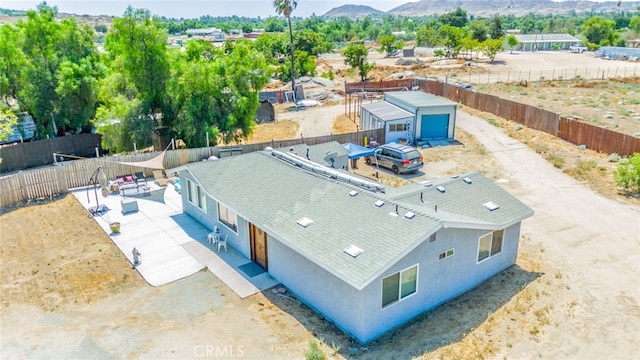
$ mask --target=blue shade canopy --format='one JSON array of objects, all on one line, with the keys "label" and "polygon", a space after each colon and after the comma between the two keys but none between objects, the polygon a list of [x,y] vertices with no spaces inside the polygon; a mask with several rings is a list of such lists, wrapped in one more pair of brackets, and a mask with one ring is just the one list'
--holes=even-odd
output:
[{"label": "blue shade canopy", "polygon": [[364,156],[370,156],[374,154],[373,150],[356,144],[350,143],[346,143],[342,145],[347,149],[348,153],[349,151],[348,158],[351,159],[357,159]]}]

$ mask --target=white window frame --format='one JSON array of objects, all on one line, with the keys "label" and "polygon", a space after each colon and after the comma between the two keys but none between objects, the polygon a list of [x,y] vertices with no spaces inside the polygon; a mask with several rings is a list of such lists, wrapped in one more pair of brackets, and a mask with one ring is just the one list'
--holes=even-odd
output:
[{"label": "white window frame", "polygon": [[[500,254],[503,252],[504,243],[505,235],[504,237],[505,231],[504,229],[500,229],[483,235],[479,238],[478,243],[477,258],[477,263],[480,263]],[[484,258],[480,259],[481,244],[483,239],[488,236],[490,236],[489,243],[488,251],[488,255]],[[502,232],[500,239],[500,247],[499,251],[494,252],[493,249],[494,234]]]},{"label": "white window frame", "polygon": [[207,209],[206,202],[207,197],[206,193],[203,188],[193,181],[187,178],[187,198],[190,203],[204,212],[207,213]]},{"label": "white window frame", "polygon": [[[219,202],[217,202],[218,219],[220,223],[221,223],[226,227],[233,231],[234,233],[238,234],[238,214],[230,208]],[[230,219],[229,217],[230,213],[232,215]],[[222,217],[224,213],[224,218]]]},{"label": "white window frame", "polygon": [[441,261],[446,259],[454,255],[455,253],[455,248],[452,248],[448,250],[439,254],[438,256],[438,260]]},{"label": "white window frame", "polygon": [[[381,309],[385,309],[417,294],[419,290],[418,288],[419,280],[419,264],[415,264],[404,269],[398,272],[388,275],[381,279]],[[397,300],[391,302],[387,304],[382,304],[382,301],[384,297],[384,280],[397,275],[399,276]],[[413,269],[414,267],[416,273],[415,278],[415,291],[402,297],[402,282],[403,274],[409,270]]]}]

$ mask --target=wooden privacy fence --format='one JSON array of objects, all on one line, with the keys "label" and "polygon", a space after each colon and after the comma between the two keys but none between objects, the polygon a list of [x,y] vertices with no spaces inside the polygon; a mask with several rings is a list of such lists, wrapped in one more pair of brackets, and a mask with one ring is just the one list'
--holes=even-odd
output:
[{"label": "wooden privacy fence", "polygon": [[97,134],[77,134],[29,142],[7,146],[0,148],[0,157],[4,158],[0,165],[0,173],[5,173],[31,167],[50,165],[53,161],[53,153],[58,153],[86,157],[90,157],[95,156],[95,151],[96,147],[100,147],[101,135]]},{"label": "wooden privacy fence", "polygon": [[[59,162],[56,166],[52,166],[22,171],[11,175],[0,178],[0,205],[3,210],[30,200],[41,198],[48,198],[69,192],[71,189],[91,185],[90,180],[95,171],[101,166],[107,178],[113,179],[117,176],[142,172],[147,177],[152,177],[152,169],[122,164],[118,162],[138,162],[149,160],[162,152],[141,153]],[[370,130],[344,134],[339,134],[316,137],[294,139],[242,145],[217,147],[171,150],[165,151],[164,165],[166,169],[176,168],[186,164],[203,160],[213,156],[222,157],[223,154],[232,154],[247,153],[264,150],[268,146],[275,148],[282,148],[300,144],[314,145],[332,141],[343,143],[349,142],[363,145],[365,136],[374,138],[380,142],[384,142],[385,136],[384,129]]]},{"label": "wooden privacy fence", "polygon": [[451,99],[471,108],[490,113],[508,120],[514,121],[534,129],[545,132],[577,145],[585,145],[590,149],[605,153],[615,153],[626,156],[640,151],[640,138],[596,126],[571,119],[561,117],[556,113],[533,106],[519,103],[488,94],[479,93],[457,86],[433,80],[415,79],[416,84],[422,91]]}]

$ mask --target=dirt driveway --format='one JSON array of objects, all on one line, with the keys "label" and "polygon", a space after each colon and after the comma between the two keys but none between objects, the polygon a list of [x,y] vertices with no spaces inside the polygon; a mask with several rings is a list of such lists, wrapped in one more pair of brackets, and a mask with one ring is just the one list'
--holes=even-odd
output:
[{"label": "dirt driveway", "polygon": [[476,117],[460,112],[457,121],[458,126],[474,135],[507,171],[497,181],[534,210],[536,215],[523,223],[524,246],[532,246],[542,249],[543,272],[565,280],[566,286],[551,295],[555,306],[550,311],[554,327],[539,337],[539,343],[514,343],[508,357],[520,358],[524,354],[541,354],[543,358],[575,358],[580,359],[631,358],[640,351],[640,291],[640,209],[601,197],[551,165],[528,147],[506,135],[496,127]]}]

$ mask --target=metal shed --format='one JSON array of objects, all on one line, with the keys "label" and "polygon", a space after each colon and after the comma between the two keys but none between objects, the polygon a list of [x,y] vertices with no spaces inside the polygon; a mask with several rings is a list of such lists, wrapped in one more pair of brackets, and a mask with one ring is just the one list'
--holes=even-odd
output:
[{"label": "metal shed", "polygon": [[385,101],[375,102],[361,105],[360,114],[360,120],[359,127],[363,130],[368,130],[381,128],[385,128],[385,142],[400,142],[401,139],[405,139],[412,144],[415,119],[413,114]]},{"label": "metal shed", "polygon": [[388,92],[384,94],[384,100],[389,103],[398,107],[412,114],[414,119],[414,124],[413,129],[408,130],[412,134],[408,138],[410,143],[415,143],[426,142],[432,140],[453,140],[454,138],[456,116],[458,103],[449,100],[445,98],[429,94],[419,91],[401,91],[399,92]]}]

